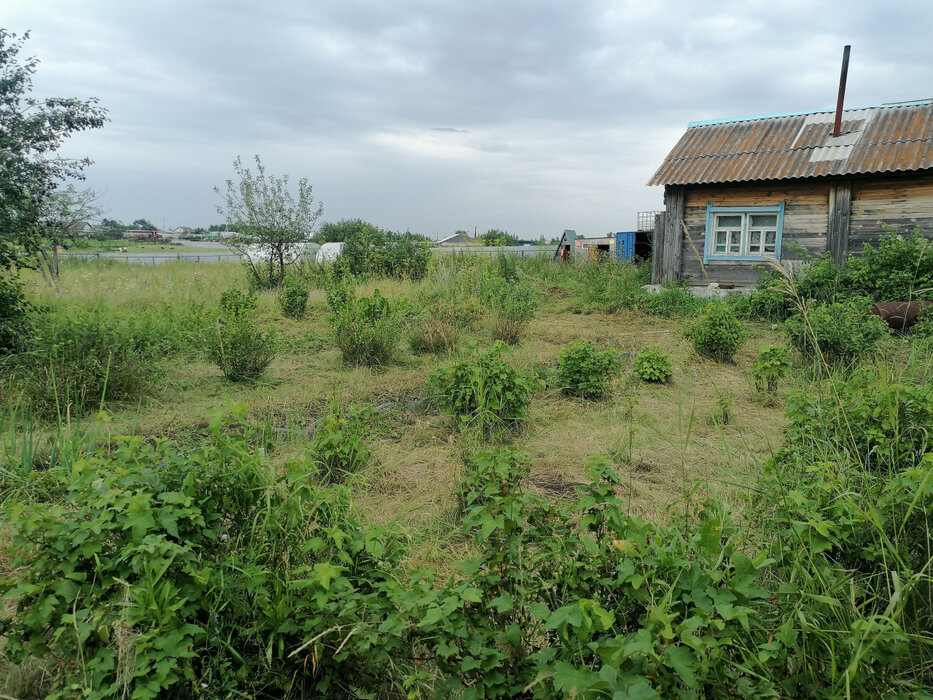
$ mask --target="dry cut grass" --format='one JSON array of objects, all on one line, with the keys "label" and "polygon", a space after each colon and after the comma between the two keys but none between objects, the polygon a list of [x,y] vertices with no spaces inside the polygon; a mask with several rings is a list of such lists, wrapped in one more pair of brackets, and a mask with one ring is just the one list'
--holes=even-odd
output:
[{"label": "dry cut grass", "polygon": [[[512,352],[515,364],[553,366],[562,346],[581,337],[623,353],[623,372],[608,399],[597,403],[565,398],[550,389],[534,396],[525,428],[511,440],[533,465],[525,487],[548,497],[562,498],[583,481],[588,458],[599,455],[612,460],[623,480],[622,494],[632,512],[656,520],[690,500],[714,494],[740,507],[735,495],[774,447],[783,422],[781,406],[765,406],[758,400],[746,374],[762,343],[782,342],[768,326],[757,326],[731,366],[700,359],[683,336],[684,322],[625,312],[609,315],[571,313],[574,300],[556,287]],[[168,362],[163,380],[151,396],[133,406],[111,407],[114,430],[186,440],[203,435],[208,410],[231,401],[249,405],[251,419],[275,429],[280,441],[270,459],[283,461],[303,451],[308,426],[325,413],[331,400],[377,404],[422,397],[426,376],[451,360],[451,355],[412,354],[406,345],[397,364],[378,369],[347,367],[328,337],[328,309],[323,291],[313,290],[305,317],[297,321],[280,318],[273,293],[260,294],[260,316],[276,328],[284,347],[261,380],[246,385],[226,382],[217,368],[197,355]],[[356,502],[373,522],[399,521],[411,536],[413,561],[441,566],[462,557],[469,545],[450,534],[456,530],[455,490],[466,454],[480,447],[468,436],[457,433],[443,414],[394,409],[378,413],[381,427],[373,438],[373,463],[353,483]],[[246,286],[238,265],[180,263],[150,267],[75,265],[63,269],[65,297],[60,300],[35,284],[34,297],[51,305],[102,306],[118,313],[164,304],[215,303],[222,289]],[[647,344],[657,344],[674,357],[675,372],[670,385],[641,383],[632,373],[632,358]],[[364,286],[359,293],[370,294],[377,287],[390,301],[417,295],[416,283],[381,280]],[[488,324],[460,337],[460,352],[470,344],[489,344],[491,329]],[[728,422],[722,422],[722,403],[728,404]]]}]

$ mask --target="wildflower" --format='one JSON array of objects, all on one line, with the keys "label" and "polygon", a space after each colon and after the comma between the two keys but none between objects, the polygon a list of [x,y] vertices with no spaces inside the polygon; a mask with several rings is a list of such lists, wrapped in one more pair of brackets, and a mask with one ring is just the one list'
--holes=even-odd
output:
[{"label": "wildflower", "polygon": [[627,540],[617,540],[612,541],[612,547],[618,551],[621,551],[625,553],[632,553],[635,551],[636,547],[634,542]]}]

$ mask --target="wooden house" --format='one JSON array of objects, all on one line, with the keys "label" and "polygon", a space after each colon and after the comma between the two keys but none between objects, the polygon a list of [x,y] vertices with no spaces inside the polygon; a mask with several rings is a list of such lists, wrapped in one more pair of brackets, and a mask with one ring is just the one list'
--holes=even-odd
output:
[{"label": "wooden house", "polygon": [[592,261],[598,260],[602,256],[610,257],[614,255],[616,244],[614,235],[588,238],[577,234],[574,230],[564,230],[563,234],[553,256],[555,260],[562,257],[562,251],[566,251],[567,257],[572,258],[584,259]]},{"label": "wooden house", "polygon": [[449,247],[475,244],[475,241],[465,232],[459,232],[437,241],[436,246]]},{"label": "wooden house", "polygon": [[[692,123],[648,184],[664,186],[665,211],[658,217],[654,235],[652,283],[682,280],[697,284],[724,282],[742,285],[753,284],[769,258],[790,265],[792,261],[829,252],[841,264],[849,253],[860,254],[864,243],[876,241],[883,232],[882,223],[903,234],[919,228],[933,238],[933,100],[861,109],[831,111]],[[835,124],[839,124],[838,135],[833,135]]]},{"label": "wooden house", "polygon": [[559,242],[556,250],[553,256],[555,260],[562,257],[562,251],[566,251],[565,255],[568,258],[574,254],[575,243],[577,235],[575,230],[564,230]]}]

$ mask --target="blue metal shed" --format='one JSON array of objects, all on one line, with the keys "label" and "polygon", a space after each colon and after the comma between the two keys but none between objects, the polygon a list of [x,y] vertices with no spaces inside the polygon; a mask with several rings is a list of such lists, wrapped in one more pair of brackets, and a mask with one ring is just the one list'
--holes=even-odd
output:
[{"label": "blue metal shed", "polygon": [[618,232],[615,234],[616,240],[616,253],[619,261],[629,261],[633,260],[635,253],[635,232]]}]

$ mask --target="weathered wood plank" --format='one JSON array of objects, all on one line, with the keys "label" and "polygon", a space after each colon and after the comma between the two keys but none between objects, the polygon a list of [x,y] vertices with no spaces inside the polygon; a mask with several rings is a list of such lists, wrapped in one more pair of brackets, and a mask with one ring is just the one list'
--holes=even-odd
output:
[{"label": "weathered wood plank", "polygon": [[682,249],[682,225],[684,214],[685,187],[681,186],[667,185],[665,189],[665,207],[664,228],[662,233],[663,243],[661,251],[660,266],[656,283],[663,283],[678,279],[680,274]]},{"label": "weathered wood plank", "polygon": [[651,280],[653,284],[659,284],[661,276],[663,252],[664,248],[664,233],[666,226],[666,212],[661,212],[656,216],[653,236],[652,255],[652,269]]},{"label": "weathered wood plank", "polygon": [[844,264],[848,248],[848,241],[851,215],[852,189],[849,181],[837,181],[829,192],[829,214],[827,224],[827,249],[836,264]]},{"label": "weathered wood plank", "polygon": [[766,206],[783,200],[787,205],[802,204],[825,205],[829,185],[824,181],[814,182],[769,183],[733,183],[717,185],[706,185],[691,187],[688,191],[686,206],[705,206],[708,201],[721,206]]},{"label": "weathered wood plank", "polygon": [[861,253],[864,242],[875,242],[883,232],[882,223],[902,234],[908,234],[918,228],[927,235],[933,235],[933,175],[924,175],[919,177],[874,178],[853,183],[853,196],[849,251],[857,254]]}]

